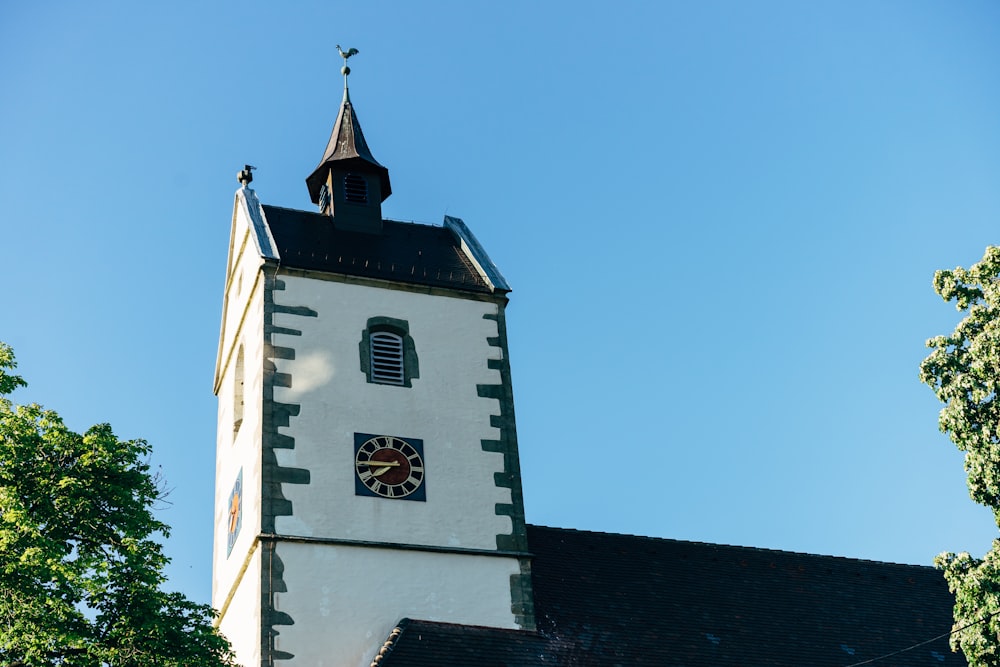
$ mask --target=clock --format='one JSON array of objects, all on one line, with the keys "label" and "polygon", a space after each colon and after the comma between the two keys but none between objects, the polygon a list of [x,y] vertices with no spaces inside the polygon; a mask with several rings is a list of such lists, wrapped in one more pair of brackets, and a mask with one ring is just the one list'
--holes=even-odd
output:
[{"label": "clock", "polygon": [[242,519],[242,469],[240,469],[229,498],[228,507],[227,553],[227,558],[230,555],[241,527]]},{"label": "clock", "polygon": [[426,501],[425,474],[423,455],[423,443],[420,439],[396,436],[355,433],[355,495],[393,499]]}]

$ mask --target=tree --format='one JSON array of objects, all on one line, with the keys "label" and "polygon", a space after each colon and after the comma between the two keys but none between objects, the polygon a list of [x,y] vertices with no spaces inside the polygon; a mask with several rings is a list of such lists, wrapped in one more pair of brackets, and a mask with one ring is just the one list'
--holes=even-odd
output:
[{"label": "tree", "polygon": [[214,611],[207,605],[193,603],[180,593],[161,591],[167,559],[156,537],[169,535],[169,527],[153,517],[152,508],[164,496],[160,480],[149,472],[150,446],[143,440],[118,440],[108,424],[95,425],[82,434],[69,430],[57,414],[36,404],[17,406],[7,396],[27,383],[11,371],[17,366],[11,348],[0,342],[0,664],[33,667],[161,666],[174,667],[233,665],[229,645],[213,627]]},{"label": "tree", "polygon": [[[964,453],[969,491],[973,500],[990,508],[1000,527],[1000,247],[988,247],[982,260],[968,269],[935,272],[934,289],[946,302],[954,301],[958,310],[966,314],[951,335],[934,337],[926,342],[932,351],[920,366],[920,377],[945,405],[939,414],[939,426]],[[982,560],[965,553],[943,553],[934,560],[943,571],[950,589],[956,596],[952,648],[963,651],[971,667],[1000,666],[1000,540],[995,540],[989,553]]]}]

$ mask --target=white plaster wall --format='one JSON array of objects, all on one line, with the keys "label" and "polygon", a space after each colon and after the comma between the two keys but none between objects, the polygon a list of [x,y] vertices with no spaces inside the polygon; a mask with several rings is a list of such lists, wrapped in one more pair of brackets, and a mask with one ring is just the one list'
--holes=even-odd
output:
[{"label": "white plaster wall", "polygon": [[[313,279],[284,276],[285,290],[273,293],[276,304],[306,306],[318,312],[318,318],[275,313],[274,324],[303,331],[301,336],[275,335],[273,344],[295,349],[295,360],[275,359],[278,371],[292,375],[292,388],[275,388],[275,401],[301,405],[300,414],[281,432],[296,439],[294,449],[277,451],[279,465],[310,470],[310,484],[283,484],[283,494],[292,502],[293,516],[277,517],[276,528],[279,534],[486,549],[496,549],[496,535],[511,533],[511,519],[495,514],[495,504],[511,502],[510,490],[496,487],[493,473],[503,471],[503,454],[482,451],[481,439],[500,439],[499,429],[490,426],[490,415],[501,413],[498,400],[478,397],[476,384],[500,384],[500,372],[487,368],[487,360],[501,356],[501,348],[488,345],[487,337],[497,337],[497,322],[482,316],[498,312],[496,303]],[[426,502],[374,498],[354,495],[354,432],[421,438],[424,444]],[[420,375],[409,388],[368,383],[360,367],[359,343],[369,317],[384,316],[406,320],[417,351]]]},{"label": "white plaster wall", "polygon": [[236,657],[236,663],[245,667],[260,665],[261,624],[261,612],[260,603],[261,599],[260,582],[261,553],[259,545],[254,552],[241,585],[237,588],[226,613],[221,619],[219,629],[230,642]]},{"label": "white plaster wall", "polygon": [[[260,269],[263,263],[249,234],[250,225],[242,206],[238,206],[233,231],[232,264],[228,273],[220,359],[221,381],[218,388],[218,406],[215,504],[214,509],[213,606],[220,609],[229,597],[236,594],[237,577],[260,526],[261,444],[263,357],[263,279]],[[242,525],[231,553],[227,557],[227,545],[229,514],[229,495],[242,468]],[[243,421],[238,433],[234,434],[234,391],[237,350],[242,343],[244,350],[244,408]],[[249,579],[259,581],[259,573],[249,575]],[[252,608],[259,607],[259,600]]]},{"label": "white plaster wall", "polygon": [[289,665],[316,667],[368,667],[374,655],[398,621],[404,617],[516,629],[510,609],[509,577],[519,571],[517,561],[505,558],[282,542],[276,550],[284,565],[284,579],[289,592],[275,594],[275,607],[293,617],[295,625],[277,626],[276,649],[295,654]]}]

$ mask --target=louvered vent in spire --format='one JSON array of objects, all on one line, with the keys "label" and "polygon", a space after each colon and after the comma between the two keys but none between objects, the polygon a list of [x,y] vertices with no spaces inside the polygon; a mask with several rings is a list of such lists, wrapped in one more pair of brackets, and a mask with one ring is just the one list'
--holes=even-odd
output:
[{"label": "louvered vent in spire", "polygon": [[348,173],[344,178],[345,200],[352,203],[359,203],[363,204],[368,202],[368,194],[367,183],[363,176],[353,173]]}]

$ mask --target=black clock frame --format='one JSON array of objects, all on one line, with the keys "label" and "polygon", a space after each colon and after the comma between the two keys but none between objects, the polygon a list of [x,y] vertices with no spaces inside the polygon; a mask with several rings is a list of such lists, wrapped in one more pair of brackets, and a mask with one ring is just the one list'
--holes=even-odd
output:
[{"label": "black clock frame", "polygon": [[[361,433],[355,432],[354,437],[354,458],[352,464],[354,469],[355,495],[392,500],[426,501],[426,466],[422,439],[392,435]],[[368,443],[374,443],[379,450],[387,447],[378,440],[384,440],[388,443],[392,441],[399,441],[411,447],[419,458],[422,470],[419,479],[415,488],[401,495],[378,493],[367,485],[361,478],[363,463],[359,464],[358,460],[359,456]],[[405,487],[405,482],[393,485],[386,485],[397,489]]]}]

